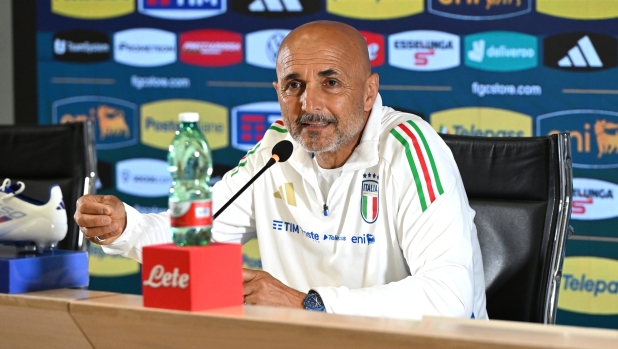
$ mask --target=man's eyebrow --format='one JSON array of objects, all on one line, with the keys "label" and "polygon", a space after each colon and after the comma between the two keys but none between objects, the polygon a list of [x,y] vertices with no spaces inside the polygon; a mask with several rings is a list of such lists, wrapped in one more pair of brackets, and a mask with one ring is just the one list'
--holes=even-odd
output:
[{"label": "man's eyebrow", "polygon": [[330,68],[328,69],[327,69],[318,73],[318,76],[323,77],[327,77],[335,75],[336,75],[340,74],[335,70],[331,68]]},{"label": "man's eyebrow", "polygon": [[291,74],[287,74],[283,79],[283,81],[294,80],[300,78],[300,74],[298,73],[289,73]]}]

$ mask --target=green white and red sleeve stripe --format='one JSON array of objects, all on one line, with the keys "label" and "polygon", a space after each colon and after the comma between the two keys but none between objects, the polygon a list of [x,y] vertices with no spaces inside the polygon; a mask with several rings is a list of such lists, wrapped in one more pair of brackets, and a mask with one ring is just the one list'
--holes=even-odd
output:
[{"label": "green white and red sleeve stripe", "polygon": [[418,193],[419,203],[423,212],[435,201],[437,197],[443,194],[444,192],[437,169],[433,154],[425,136],[420,128],[411,119],[398,125],[389,132],[395,137],[404,148],[406,159],[413,178]]}]

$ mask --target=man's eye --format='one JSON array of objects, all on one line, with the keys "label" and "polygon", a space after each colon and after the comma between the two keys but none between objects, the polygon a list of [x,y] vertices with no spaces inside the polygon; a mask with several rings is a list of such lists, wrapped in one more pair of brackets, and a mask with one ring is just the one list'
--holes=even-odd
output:
[{"label": "man's eye", "polygon": [[296,82],[291,82],[289,85],[290,88],[295,89],[299,88],[300,87],[300,83]]},{"label": "man's eye", "polygon": [[338,84],[339,83],[335,80],[330,80],[327,82],[328,86],[333,87],[337,86]]}]

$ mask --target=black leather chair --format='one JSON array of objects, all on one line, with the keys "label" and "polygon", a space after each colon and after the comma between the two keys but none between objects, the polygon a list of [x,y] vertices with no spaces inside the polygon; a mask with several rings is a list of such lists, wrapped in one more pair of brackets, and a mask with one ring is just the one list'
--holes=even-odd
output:
[{"label": "black leather chair", "polygon": [[76,207],[76,200],[82,195],[94,192],[96,176],[96,154],[94,144],[94,130],[92,122],[56,125],[0,126],[0,181],[10,178],[13,184],[20,180],[26,184],[24,194],[46,202],[49,185],[57,184],[61,187],[68,217],[68,231],[66,237],[56,246],[61,249],[86,251],[87,246],[73,218]]},{"label": "black leather chair", "polygon": [[494,138],[441,135],[451,150],[459,168],[471,207],[476,211],[475,219],[484,263],[488,316],[493,319],[554,324],[566,239],[569,229],[572,195],[572,177],[569,135],[565,133],[543,137],[517,138]]}]

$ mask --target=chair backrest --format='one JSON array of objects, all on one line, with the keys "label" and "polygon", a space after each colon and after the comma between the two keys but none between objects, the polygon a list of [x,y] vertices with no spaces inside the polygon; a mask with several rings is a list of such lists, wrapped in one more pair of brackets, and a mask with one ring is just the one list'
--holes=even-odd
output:
[{"label": "chair backrest", "polygon": [[565,239],[568,231],[572,191],[572,173],[570,163],[570,140],[568,134],[557,134],[545,137],[507,138],[496,138],[441,135],[451,150],[459,168],[471,207],[476,211],[475,221],[482,253],[485,275],[488,316],[492,319],[545,323],[554,323],[564,250]]},{"label": "chair backrest", "polygon": [[87,193],[93,193],[96,176],[96,155],[94,145],[94,129],[92,123],[87,122],[56,125],[0,126],[0,182],[5,178],[10,178],[13,184],[20,180],[27,185],[24,194],[43,201],[47,201],[48,187],[53,184],[58,184],[61,188],[68,218],[68,231],[66,237],[58,243],[58,248],[72,250],[86,250],[86,245],[77,225],[73,218],[76,207],[76,200],[81,196]]}]

